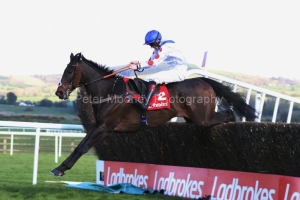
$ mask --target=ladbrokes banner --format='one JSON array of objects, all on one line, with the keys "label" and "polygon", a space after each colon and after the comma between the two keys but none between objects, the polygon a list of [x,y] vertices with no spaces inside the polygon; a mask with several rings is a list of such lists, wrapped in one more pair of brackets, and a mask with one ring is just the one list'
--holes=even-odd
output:
[{"label": "ladbrokes banner", "polygon": [[130,183],[138,187],[159,190],[163,189],[166,195],[177,196],[194,199],[207,195],[211,195],[217,199],[224,200],[300,200],[300,178],[283,176],[254,173],[249,173],[232,171],[185,167],[180,167],[148,164],[120,162],[102,161],[98,160],[96,164],[96,172],[97,184],[103,184],[108,186],[113,184],[122,183]]}]

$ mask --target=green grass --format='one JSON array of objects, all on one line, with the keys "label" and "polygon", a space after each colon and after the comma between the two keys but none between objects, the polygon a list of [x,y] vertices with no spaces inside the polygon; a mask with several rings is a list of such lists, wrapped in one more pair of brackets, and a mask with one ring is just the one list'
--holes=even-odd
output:
[{"label": "green grass", "polygon": [[11,156],[7,153],[7,154],[0,153],[0,157],[1,162],[0,169],[0,200],[22,200],[26,199],[35,200],[47,200],[66,199],[79,200],[100,199],[113,200],[122,199],[127,200],[131,199],[138,200],[160,199],[164,200],[175,199],[181,199],[183,198],[166,196],[159,194],[136,195],[122,194],[110,194],[102,192],[84,190],[78,189],[68,188],[62,183],[49,183],[45,181],[54,181],[58,182],[63,181],[90,182],[95,182],[96,174],[96,157],[92,155],[83,155],[71,170],[66,171],[65,177],[55,177],[50,174],[49,171],[58,166],[67,156],[66,154],[59,158],[59,163],[54,163],[54,155],[50,154],[42,153],[39,155],[37,184],[32,186],[33,164],[33,154],[27,153],[18,153]]}]

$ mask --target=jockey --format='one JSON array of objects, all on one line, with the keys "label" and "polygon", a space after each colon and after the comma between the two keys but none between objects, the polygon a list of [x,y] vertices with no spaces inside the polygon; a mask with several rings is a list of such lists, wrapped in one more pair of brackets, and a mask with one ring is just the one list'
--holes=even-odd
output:
[{"label": "jockey", "polygon": [[161,34],[156,30],[152,30],[147,33],[145,37],[145,41],[144,45],[148,45],[153,49],[153,53],[148,61],[139,62],[135,61],[130,63],[129,68],[133,70],[137,70],[139,68],[147,68],[154,67],[164,62],[164,63],[168,64],[169,68],[168,70],[155,73],[144,78],[149,84],[146,98],[144,102],[139,102],[144,109],[147,110],[149,102],[155,90],[156,84],[165,84],[182,81],[186,78],[185,76],[188,66],[183,54],[176,46],[175,42],[171,40],[163,40]]}]

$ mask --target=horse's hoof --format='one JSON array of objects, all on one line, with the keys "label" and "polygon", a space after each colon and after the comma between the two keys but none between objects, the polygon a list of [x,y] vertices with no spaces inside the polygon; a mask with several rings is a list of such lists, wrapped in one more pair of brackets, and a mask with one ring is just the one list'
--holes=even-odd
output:
[{"label": "horse's hoof", "polygon": [[64,174],[64,172],[62,172],[56,169],[54,169],[50,171],[51,174],[55,176],[63,176]]}]

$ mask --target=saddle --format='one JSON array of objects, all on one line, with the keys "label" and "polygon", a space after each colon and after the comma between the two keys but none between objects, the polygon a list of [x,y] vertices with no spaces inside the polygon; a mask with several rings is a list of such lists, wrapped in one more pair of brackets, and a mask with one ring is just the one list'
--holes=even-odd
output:
[{"label": "saddle", "polygon": [[[126,96],[128,96],[137,100],[142,100],[146,95],[147,90],[149,83],[139,78],[130,79],[128,78],[122,78],[125,83],[125,88]],[[170,108],[170,98],[168,90],[165,84],[158,84],[151,99],[148,106],[148,110],[156,110],[161,109]],[[131,101],[127,101],[127,103],[134,103]]]}]

